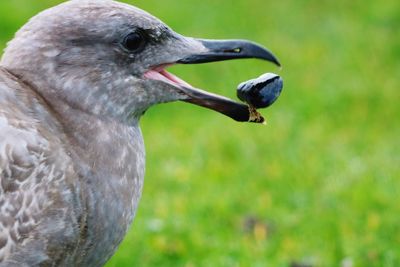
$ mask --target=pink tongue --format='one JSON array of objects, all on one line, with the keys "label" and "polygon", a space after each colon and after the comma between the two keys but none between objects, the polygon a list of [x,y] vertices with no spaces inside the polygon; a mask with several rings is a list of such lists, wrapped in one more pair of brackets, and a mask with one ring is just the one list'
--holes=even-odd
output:
[{"label": "pink tongue", "polygon": [[170,73],[165,70],[158,71],[150,70],[144,74],[144,77],[149,78],[147,79],[159,80],[175,85],[183,86],[184,87],[193,88],[192,86],[183,80],[174,75]]}]

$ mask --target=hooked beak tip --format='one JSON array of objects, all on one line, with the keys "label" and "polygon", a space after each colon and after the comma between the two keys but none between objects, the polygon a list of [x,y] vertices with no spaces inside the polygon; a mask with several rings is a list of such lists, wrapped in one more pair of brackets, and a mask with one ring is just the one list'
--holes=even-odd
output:
[{"label": "hooked beak tip", "polygon": [[206,48],[206,52],[199,53],[195,53],[177,61],[177,63],[186,64],[196,64],[212,62],[229,60],[238,59],[253,58],[265,60],[271,62],[275,64],[279,67],[281,67],[280,63],[276,56],[270,51],[264,47],[256,43],[250,41],[244,40],[216,40],[194,39],[202,44]]}]

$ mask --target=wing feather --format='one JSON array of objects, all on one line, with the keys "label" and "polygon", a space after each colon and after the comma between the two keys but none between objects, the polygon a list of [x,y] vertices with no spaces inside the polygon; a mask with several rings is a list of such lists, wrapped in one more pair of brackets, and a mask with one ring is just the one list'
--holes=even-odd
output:
[{"label": "wing feather", "polygon": [[[23,87],[0,69],[0,266],[2,261],[7,260],[11,255],[22,254],[26,255],[27,248],[26,244],[31,243],[37,236],[44,234],[37,229],[43,226],[43,220],[46,216],[46,212],[56,214],[58,210],[62,210],[60,203],[67,200],[62,198],[58,188],[62,188],[62,183],[67,183],[65,176],[67,171],[71,172],[71,165],[68,160],[69,159],[55,135],[49,133],[42,123],[32,116],[33,112],[31,96],[21,93]],[[40,259],[46,259],[44,251]],[[66,221],[65,218],[59,218],[60,221]],[[31,262],[38,262],[36,259]],[[42,246],[42,250],[47,249]]]}]

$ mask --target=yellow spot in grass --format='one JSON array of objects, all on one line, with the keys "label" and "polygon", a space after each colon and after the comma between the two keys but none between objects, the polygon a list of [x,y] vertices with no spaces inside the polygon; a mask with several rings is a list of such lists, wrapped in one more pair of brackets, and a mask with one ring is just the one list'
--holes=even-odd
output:
[{"label": "yellow spot in grass", "polygon": [[375,230],[379,228],[381,222],[381,218],[380,217],[377,213],[373,212],[371,213],[369,213],[367,219],[367,226],[368,230]]},{"label": "yellow spot in grass", "polygon": [[289,238],[285,238],[283,241],[282,248],[283,246],[283,251],[287,253],[293,253],[296,249],[296,243],[293,239]]},{"label": "yellow spot in grass", "polygon": [[254,226],[253,231],[254,236],[255,238],[258,242],[265,241],[267,239],[268,231],[267,226],[265,224],[257,222]]}]

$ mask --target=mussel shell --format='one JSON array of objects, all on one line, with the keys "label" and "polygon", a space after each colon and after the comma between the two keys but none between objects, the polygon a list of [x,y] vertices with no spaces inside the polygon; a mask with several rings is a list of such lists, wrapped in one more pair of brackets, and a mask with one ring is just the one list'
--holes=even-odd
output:
[{"label": "mussel shell", "polygon": [[258,78],[247,81],[242,83],[238,86],[237,93],[238,98],[243,101],[256,108],[265,108],[273,104],[277,100],[280,95],[283,88],[283,81],[281,77],[275,74],[271,73],[266,73]]}]

